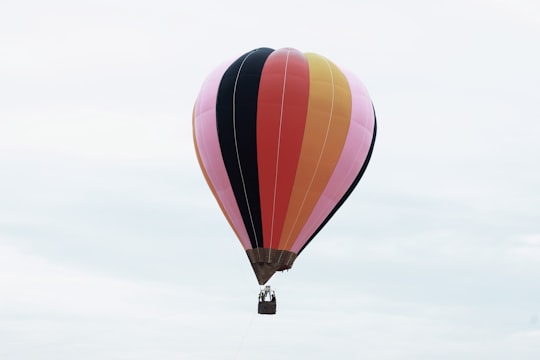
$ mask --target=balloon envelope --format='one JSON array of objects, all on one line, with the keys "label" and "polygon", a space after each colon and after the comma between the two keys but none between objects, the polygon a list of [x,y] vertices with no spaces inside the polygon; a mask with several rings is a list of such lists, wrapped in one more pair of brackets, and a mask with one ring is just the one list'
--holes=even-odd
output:
[{"label": "balloon envelope", "polygon": [[362,176],[371,156],[376,134],[376,120],[373,106],[366,89],[354,75],[339,68],[325,57],[288,48],[279,49],[257,48],[214,70],[202,86],[193,110],[193,133],[196,152],[204,176],[218,203],[245,250],[260,284],[265,284],[276,271],[289,269],[298,255],[327,222],[350,194]]}]

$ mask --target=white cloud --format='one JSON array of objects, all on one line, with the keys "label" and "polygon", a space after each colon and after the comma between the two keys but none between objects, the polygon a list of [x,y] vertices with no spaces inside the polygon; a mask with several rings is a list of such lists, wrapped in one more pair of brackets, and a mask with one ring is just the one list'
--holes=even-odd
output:
[{"label": "white cloud", "polygon": [[540,234],[530,234],[523,236],[520,240],[519,238],[519,242],[525,245],[533,247],[538,246],[540,246]]},{"label": "white cloud", "polygon": [[511,252],[511,257],[514,262],[514,266],[520,269],[527,271],[540,271],[540,234],[529,234],[517,239],[516,243],[512,244],[514,245]]},{"label": "white cloud", "polygon": [[[0,249],[0,286],[2,290],[0,301],[0,332],[3,336],[1,354],[4,358],[21,359],[34,357],[68,359],[75,352],[79,352],[82,359],[90,359],[99,354],[109,359],[122,359],[129,352],[133,358],[146,358],[158,349],[167,357],[177,354],[187,356],[192,352],[200,351],[198,336],[218,336],[217,331],[223,331],[231,316],[236,313],[230,299],[223,297],[217,303],[208,288],[203,293],[175,283],[154,283],[117,278],[105,273],[97,273],[81,268],[54,263],[42,257],[23,252],[15,248],[2,245]],[[222,341],[216,341],[216,346],[226,346],[226,338]],[[231,334],[236,335],[236,330],[232,330]]]},{"label": "white cloud", "polygon": [[[156,316],[145,303],[151,293],[161,293],[162,299],[177,297],[178,293],[164,287],[112,278],[105,274],[101,275],[52,263],[41,257],[20,252],[15,248],[4,246],[0,247],[0,276],[3,293],[2,300],[4,315],[14,316],[16,314],[23,317],[26,313],[35,313],[48,314],[53,317],[58,316],[64,316],[77,318],[112,317],[149,317]],[[160,308],[154,307],[154,311]]]},{"label": "white cloud", "polygon": [[0,139],[4,158],[18,156],[22,154],[51,153],[52,157],[77,157],[109,160],[158,159],[174,159],[178,160],[194,155],[190,132],[175,118],[168,114],[162,114],[156,119],[149,119],[150,115],[118,110],[51,107],[8,113],[4,113],[5,121]]}]

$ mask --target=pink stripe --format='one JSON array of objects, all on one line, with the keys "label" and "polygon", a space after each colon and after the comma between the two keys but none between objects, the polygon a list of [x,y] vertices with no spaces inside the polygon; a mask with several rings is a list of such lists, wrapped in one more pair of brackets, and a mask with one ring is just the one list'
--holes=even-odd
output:
[{"label": "pink stripe", "polygon": [[315,207],[291,249],[291,251],[296,253],[304,246],[306,242],[328,215],[332,211],[351,185],[366,160],[372,140],[374,127],[374,115],[371,101],[366,89],[359,79],[350,72],[342,70],[348,79],[352,97],[352,107],[350,128],[342,152],[335,169],[326,187],[318,201]]},{"label": "pink stripe", "polygon": [[206,80],[202,87],[196,102],[194,110],[194,128],[196,144],[199,151],[202,164],[215,191],[216,196],[225,214],[243,246],[246,250],[252,248],[249,238],[233,193],[232,188],[223,161],[219,144],[216,122],[216,105],[218,88],[222,77],[231,62],[226,62],[212,72]]}]

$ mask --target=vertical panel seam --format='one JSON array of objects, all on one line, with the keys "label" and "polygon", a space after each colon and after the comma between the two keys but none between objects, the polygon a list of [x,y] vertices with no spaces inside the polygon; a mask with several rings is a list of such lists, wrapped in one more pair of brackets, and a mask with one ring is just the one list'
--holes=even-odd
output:
[{"label": "vertical panel seam", "polygon": [[277,142],[278,142],[277,146],[276,163],[275,169],[274,188],[272,210],[271,231],[270,236],[270,240],[269,261],[271,255],[273,239],[274,229],[275,212],[277,192],[277,186],[279,167],[279,161],[281,140],[283,117],[284,104],[285,96],[285,91],[287,79],[288,62],[289,58],[290,50],[288,50],[286,58],[285,65],[282,89],[281,102],[280,115],[278,137]]}]

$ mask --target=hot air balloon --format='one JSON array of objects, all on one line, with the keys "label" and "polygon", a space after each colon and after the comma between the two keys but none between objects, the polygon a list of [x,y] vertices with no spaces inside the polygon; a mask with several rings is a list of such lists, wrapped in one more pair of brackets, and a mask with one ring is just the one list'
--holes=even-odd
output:
[{"label": "hot air balloon", "polygon": [[[248,52],[233,61],[221,65],[210,74],[202,86],[193,109],[193,136],[198,160],[205,178],[222,211],[246,252],[259,284],[264,286],[275,272],[290,269],[298,256],[346,200],[361,178],[371,157],[376,135],[376,121],[374,109],[366,88],[353,74],[340,68],[323,56],[312,53],[304,53],[292,48],[273,49],[259,48]],[[260,294],[276,299],[268,286]]]}]

